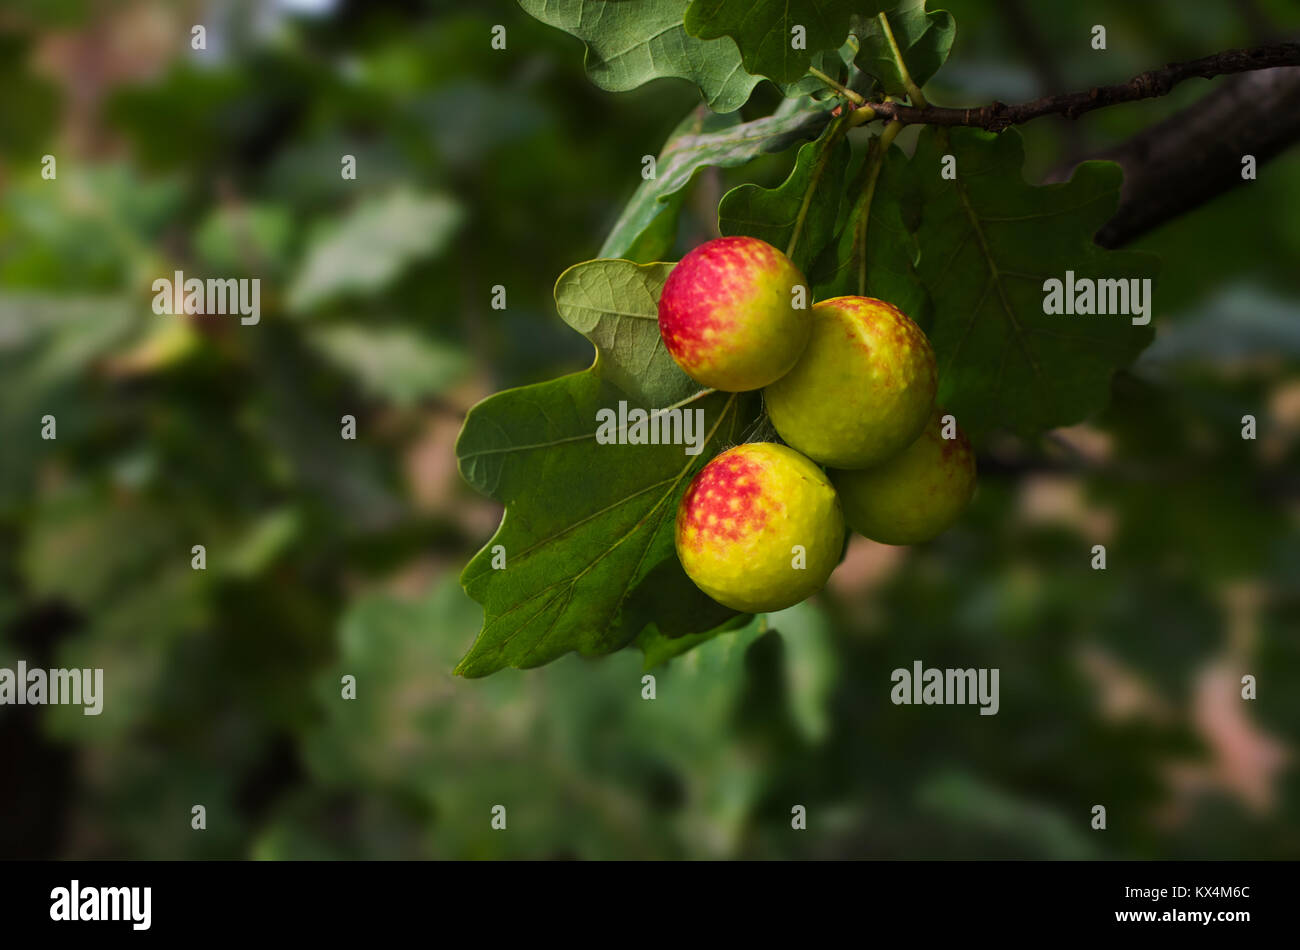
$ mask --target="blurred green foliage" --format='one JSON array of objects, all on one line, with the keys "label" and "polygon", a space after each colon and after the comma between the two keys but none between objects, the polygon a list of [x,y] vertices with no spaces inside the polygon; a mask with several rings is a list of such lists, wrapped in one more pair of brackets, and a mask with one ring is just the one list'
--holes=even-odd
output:
[{"label": "blurred green foliage", "polygon": [[[342,3],[330,15],[232,19],[210,32],[208,55],[188,50],[189,23],[165,3],[128,22],[125,5],[13,4],[0,32],[0,663],[105,668],[104,715],[69,707],[0,707],[0,855],[83,857],[1296,857],[1299,853],[1300,539],[1297,535],[1300,157],[1294,150],[1261,168],[1260,178],[1137,242],[1163,258],[1153,348],[1114,384],[1110,406],[1088,429],[1041,441],[992,444],[971,513],[942,540],[904,553],[858,545],[834,586],[816,601],[744,626],[654,668],[656,699],[644,699],[639,651],[468,681],[450,675],[483,620],[454,577],[490,534],[500,510],[458,482],[449,460],[462,413],[485,393],[586,367],[592,347],[554,313],[554,278],[598,250],[641,182],[640,170],[699,100],[692,86],[672,79],[613,95],[587,80],[578,43],[507,5],[480,13],[452,3]],[[1072,89],[1256,39],[1259,20],[1293,31],[1300,19],[1288,3],[1094,3],[1031,11],[1042,42]],[[996,0],[950,0],[957,40],[930,98],[953,106],[1036,95],[1042,84]],[[1074,129],[1051,119],[1024,129],[1030,181],[1075,149],[1105,148],[1196,99],[1199,82],[1159,102],[1101,111]],[[262,322],[154,317],[149,282],[176,270],[263,278]],[[1000,668],[1001,711],[891,705],[890,671],[913,663]],[[718,195],[742,181],[776,187],[793,169],[794,147],[745,167],[698,174],[681,198],[676,251],[714,233]],[[168,40],[152,67],[74,53],[135,37],[151,22]],[[1086,40],[1092,23],[1108,24],[1109,52],[1094,54]],[[1259,677],[1257,701],[1235,698],[1244,673]],[[1090,545],[1105,541],[1109,569],[1089,570]],[[508,50],[489,49],[494,23],[508,26]],[[1245,413],[1258,416],[1259,440],[1239,438]],[[340,178],[341,154],[357,156],[357,181]],[[789,829],[794,804],[808,808],[808,831]],[[207,831],[190,830],[192,805],[206,805]],[[357,441],[338,438],[343,415],[357,417]],[[1097,803],[1109,809],[1105,833],[1087,824]],[[44,153],[58,157],[58,179],[39,177]],[[202,543],[209,569],[190,570],[191,545]],[[508,807],[508,831],[489,827],[495,804]],[[57,417],[57,441],[39,438],[44,414]],[[342,676],[356,676],[357,699],[340,699]],[[488,305],[496,284],[508,289],[506,311]]]}]

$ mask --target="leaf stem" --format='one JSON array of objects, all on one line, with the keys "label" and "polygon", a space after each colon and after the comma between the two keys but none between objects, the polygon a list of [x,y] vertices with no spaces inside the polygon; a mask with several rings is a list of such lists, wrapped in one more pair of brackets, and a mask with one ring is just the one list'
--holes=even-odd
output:
[{"label": "leaf stem", "polygon": [[811,202],[829,159],[835,148],[847,132],[850,114],[846,116],[841,116],[834,120],[824,138],[820,152],[810,176],[810,180],[803,197],[786,250],[786,256],[792,259],[801,236],[811,206]]},{"label": "leaf stem", "polygon": [[919,108],[925,108],[927,104],[925,97],[910,75],[902,54],[897,44],[886,14],[882,11],[877,18],[896,64],[905,89],[912,104]]},{"label": "leaf stem", "polygon": [[683,407],[697,400],[717,392],[716,388],[705,388],[668,406],[652,410],[652,414],[657,414]]},{"label": "leaf stem", "polygon": [[860,198],[862,209],[855,222],[856,230],[854,244],[858,259],[858,294],[862,297],[866,292],[867,262],[867,231],[874,194],[884,160],[892,143],[903,127],[902,122],[894,121],[889,124],[878,138],[872,140],[869,153],[864,160],[864,172],[866,179]]},{"label": "leaf stem", "polygon": [[864,105],[866,100],[858,93],[839,82],[824,72],[814,67],[809,67],[809,73],[819,79],[831,88],[850,101],[859,106]]}]

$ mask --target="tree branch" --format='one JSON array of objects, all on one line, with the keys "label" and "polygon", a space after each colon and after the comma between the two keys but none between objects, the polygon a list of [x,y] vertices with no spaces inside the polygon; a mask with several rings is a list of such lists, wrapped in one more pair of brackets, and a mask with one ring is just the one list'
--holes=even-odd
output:
[{"label": "tree branch", "polygon": [[1047,96],[1016,105],[997,102],[978,108],[917,107],[888,101],[871,103],[861,108],[870,110],[870,117],[910,124],[977,127],[996,132],[1047,115],[1059,115],[1072,119],[1098,108],[1167,95],[1178,84],[1190,78],[1206,78],[1300,64],[1300,43],[1291,42],[1246,49],[1229,50],[1188,62],[1174,63],[1142,73],[1127,82],[1068,94]]},{"label": "tree branch", "polygon": [[[1118,162],[1124,171],[1120,206],[1112,219],[1097,233],[1096,242],[1105,247],[1121,247],[1172,219],[1189,212],[1220,195],[1248,183],[1242,179],[1242,156],[1253,155],[1259,167],[1300,140],[1300,69],[1272,69],[1234,77],[1188,107],[1123,142],[1087,158]],[[1049,181],[1068,178],[1076,161],[1049,176]]]}]

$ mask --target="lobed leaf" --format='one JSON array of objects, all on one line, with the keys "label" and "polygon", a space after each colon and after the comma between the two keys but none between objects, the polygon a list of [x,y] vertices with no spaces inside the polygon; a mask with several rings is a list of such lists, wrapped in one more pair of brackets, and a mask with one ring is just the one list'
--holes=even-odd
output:
[{"label": "lobed leaf", "polygon": [[[933,322],[926,328],[936,352],[940,377],[939,401],[954,412],[965,430],[976,438],[999,426],[1025,435],[1077,422],[1106,405],[1112,373],[1128,365],[1152,339],[1151,327],[1134,325],[1125,315],[1045,315],[1044,281],[1065,278],[1068,269],[1078,278],[1145,279],[1155,273],[1156,259],[1146,254],[1105,250],[1093,243],[1093,234],[1113,213],[1119,201],[1121,169],[1110,162],[1085,162],[1066,183],[1035,187],[1023,181],[1023,143],[1014,129],[999,136],[972,129],[924,130],[911,163],[919,204],[909,225],[921,250],[917,271],[933,305]],[[945,154],[956,158],[956,180],[943,179],[939,171]]]},{"label": "lobed leaf", "polygon": [[[462,584],[485,608],[484,627],[456,672],[481,677],[502,668],[538,666],[572,650],[591,657],[621,649],[652,623],[668,637],[702,633],[729,621],[737,614],[716,604],[689,582],[677,560],[673,539],[676,509],[691,477],[717,452],[742,440],[758,415],[757,396],[704,391],[677,368],[662,345],[657,322],[657,301],[672,264],[598,260],[574,266],[556,281],[556,303],[561,316],[596,345],[596,361],[587,371],[492,396],[471,409],[457,444],[458,465],[467,483],[505,504],[506,513],[496,534],[463,571]],[[704,444],[699,455],[688,455],[682,445],[603,444],[597,441],[598,411],[618,408],[620,402],[647,409],[677,405],[684,411],[702,411]],[[503,552],[505,569],[492,562]]]},{"label": "lobed leaf", "polygon": [[[784,0],[693,0],[685,14],[685,28],[690,35],[706,39],[731,37],[738,47],[744,67],[749,73],[768,77],[780,83],[796,82],[807,73],[815,54],[840,47],[848,34],[852,15],[880,10],[878,3],[850,0],[808,0],[796,5]],[[804,48],[794,49],[794,29],[803,28]]]},{"label": "lobed leaf", "polygon": [[[956,22],[948,11],[926,12],[926,0],[900,0],[886,15],[893,35],[909,74],[917,86],[923,86],[937,72],[947,59],[956,34]],[[904,97],[907,93],[900,69],[877,17],[863,17],[855,22],[855,33],[859,37],[860,49],[854,61],[861,70],[876,79],[886,94]]]},{"label": "lobed leaf", "polygon": [[[703,410],[707,437],[703,453],[687,456],[680,445],[600,445],[596,439],[596,413],[626,396],[592,369],[559,379],[498,394],[472,408],[457,444],[458,463],[466,481],[507,506],[501,527],[461,574],[465,590],[485,607],[484,626],[456,672],[474,678],[508,667],[534,667],[573,650],[590,657],[626,647],[651,621],[656,597],[640,598],[641,610],[628,606],[632,593],[662,564],[673,577],[680,572],[672,539],[677,504],[691,477],[717,451],[739,440],[755,409],[752,397],[713,393],[693,405]],[[493,569],[496,553],[505,553],[505,569]]]},{"label": "lobed leaf", "polygon": [[597,348],[596,368],[602,378],[621,389],[635,404],[644,407],[668,406],[701,391],[702,387],[682,372],[664,346],[658,328],[658,296],[674,265],[665,262],[642,265],[620,260],[596,260],[575,265],[561,275],[555,286],[556,307],[564,321],[588,338]]},{"label": "lobed leaf", "polygon": [[589,77],[600,88],[615,92],[632,90],[656,78],[672,77],[690,80],[700,89],[711,110],[730,113],[744,104],[760,78],[744,71],[737,46],[730,38],[708,39],[691,36],[682,24],[690,0],[520,0],[521,7],[532,17],[581,39],[587,47],[585,64]]},{"label": "lobed leaf", "polygon": [[801,147],[790,175],[780,186],[770,189],[751,184],[740,185],[724,195],[719,207],[719,227],[724,235],[746,235],[759,238],[789,253],[794,262],[804,273],[833,236],[851,152],[840,123],[833,123],[818,140]]}]

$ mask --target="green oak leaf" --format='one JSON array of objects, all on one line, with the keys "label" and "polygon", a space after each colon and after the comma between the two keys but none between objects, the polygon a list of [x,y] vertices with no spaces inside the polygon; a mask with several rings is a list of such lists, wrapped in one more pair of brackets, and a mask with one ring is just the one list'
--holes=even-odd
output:
[{"label": "green oak leaf", "polygon": [[[621,649],[651,624],[671,637],[703,633],[728,622],[737,614],[714,603],[689,581],[676,558],[673,536],[677,505],[693,474],[719,451],[742,440],[759,415],[757,395],[704,391],[677,368],[663,346],[657,323],[657,301],[672,264],[599,259],[569,268],[556,283],[556,302],[563,319],[594,342],[597,358],[587,371],[497,394],[471,408],[456,446],[460,473],[471,486],[505,504],[506,512],[498,531],[461,574],[466,591],[485,606],[484,627],[456,672],[481,677],[502,668],[538,666],[572,650],[591,657]],[[647,409],[674,406],[703,413],[703,451],[689,456],[682,445],[603,444],[596,439],[599,410],[617,410],[620,402]]]},{"label": "green oak leaf", "polygon": [[[963,428],[975,439],[998,427],[1026,435],[1079,421],[1107,404],[1113,372],[1128,365],[1152,339],[1151,327],[1133,325],[1125,315],[1045,315],[1044,282],[1073,271],[1077,278],[1110,279],[1150,278],[1158,263],[1151,255],[1103,250],[1093,242],[1093,234],[1116,211],[1122,174],[1114,163],[1087,162],[1080,165],[1069,182],[1034,188],[1023,180],[1023,144],[1014,129],[999,136],[973,129],[924,130],[911,162],[917,205],[908,222],[922,253],[916,270],[933,304],[933,321],[926,328],[936,352],[940,379],[939,402],[953,411]],[[944,155],[955,157],[956,180],[940,175]]]},{"label": "green oak leaf", "polygon": [[613,227],[599,253],[602,258],[622,257],[638,261],[658,260],[671,250],[676,232],[677,217],[686,188],[696,171],[706,166],[735,167],[764,154],[783,151],[799,140],[816,136],[829,120],[832,102],[816,102],[806,97],[785,100],[772,115],[742,123],[738,113],[719,115],[702,106],[692,111],[673,131],[656,160],[655,177],[642,182]]},{"label": "green oak leaf", "polygon": [[[940,68],[947,58],[956,34],[956,23],[951,14],[944,10],[927,12],[925,0],[902,0],[886,16],[908,71],[917,86],[923,86]],[[876,79],[887,95],[902,96],[907,94],[900,70],[877,17],[855,19],[854,31],[859,38],[860,50],[854,61],[861,70]]]},{"label": "green oak leaf", "polygon": [[701,39],[688,34],[682,22],[690,0],[520,0],[520,5],[530,16],[581,39],[587,46],[585,65],[590,78],[598,87],[613,92],[628,91],[656,78],[672,77],[688,79],[700,89],[709,107],[718,112],[731,112],[743,105],[760,79],[743,70],[740,53],[731,39]]},{"label": "green oak leaf", "polygon": [[904,192],[908,185],[908,159],[901,149],[892,146],[884,156],[874,188],[868,189],[872,163],[865,162],[847,192],[853,199],[835,242],[828,246],[810,275],[815,299],[822,300],[844,295],[865,295],[887,300],[925,326],[930,302],[914,271],[920,252],[915,237],[903,223]]},{"label": "green oak leaf", "polygon": [[556,308],[565,322],[588,338],[597,348],[596,368],[602,378],[621,389],[637,406],[652,407],[672,405],[702,391],[702,387],[687,376],[677,365],[664,346],[658,328],[658,297],[674,265],[669,263],[638,264],[621,260],[596,260],[575,265],[562,274],[555,285]]},{"label": "green oak leaf", "polygon": [[[878,11],[880,6],[868,0],[808,0],[796,5],[784,0],[693,0],[685,14],[685,28],[690,35],[704,39],[731,37],[739,48],[744,67],[748,73],[765,76],[781,83],[794,83],[807,73],[815,54],[840,47],[849,33],[852,15]],[[792,43],[797,26],[804,29],[804,49],[795,49]]]},{"label": "green oak leaf", "polygon": [[770,189],[751,184],[743,184],[729,191],[719,204],[719,225],[723,235],[746,235],[758,238],[789,252],[794,263],[805,273],[834,234],[851,150],[843,133],[843,123],[833,123],[818,140],[801,146],[790,176],[778,187]]},{"label": "green oak leaf", "polygon": [[[593,369],[492,396],[471,409],[456,447],[461,474],[472,486],[502,502],[507,510],[498,531],[462,572],[465,590],[485,607],[484,626],[455,672],[468,677],[484,676],[506,667],[526,668],[541,665],[574,650],[587,657],[613,652],[629,644],[656,617],[629,607],[629,598],[660,564],[676,562],[673,534],[677,504],[695,472],[723,447],[740,441],[757,408],[753,396],[713,393],[687,407],[703,409],[707,438],[703,452],[691,457],[680,445],[601,445],[596,439],[598,410],[616,407],[625,394]],[[505,569],[492,567],[498,553],[504,553]],[[654,597],[639,598],[653,609]]]}]

